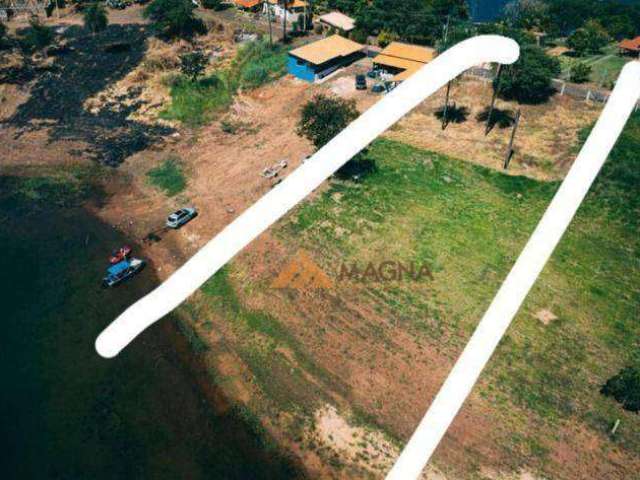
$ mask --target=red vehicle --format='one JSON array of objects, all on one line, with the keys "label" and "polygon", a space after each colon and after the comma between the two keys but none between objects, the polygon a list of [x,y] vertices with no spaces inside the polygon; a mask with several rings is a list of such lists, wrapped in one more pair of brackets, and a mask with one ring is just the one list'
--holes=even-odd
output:
[{"label": "red vehicle", "polygon": [[132,251],[132,247],[125,245],[118,249],[113,251],[109,259],[110,264],[116,264],[128,258]]}]

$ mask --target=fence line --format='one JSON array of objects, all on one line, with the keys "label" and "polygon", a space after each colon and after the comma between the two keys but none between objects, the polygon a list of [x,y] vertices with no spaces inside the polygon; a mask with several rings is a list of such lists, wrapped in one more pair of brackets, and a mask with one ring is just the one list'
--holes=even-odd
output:
[{"label": "fence line", "polygon": [[[591,89],[587,87],[583,87],[558,79],[552,79],[552,87],[562,96],[566,95],[577,100],[582,100],[587,102],[604,103],[608,101],[611,92],[605,90]],[[475,67],[466,71],[466,75],[489,82],[494,80],[495,76],[493,70],[481,67]],[[640,101],[636,105],[636,112],[640,107]]]}]

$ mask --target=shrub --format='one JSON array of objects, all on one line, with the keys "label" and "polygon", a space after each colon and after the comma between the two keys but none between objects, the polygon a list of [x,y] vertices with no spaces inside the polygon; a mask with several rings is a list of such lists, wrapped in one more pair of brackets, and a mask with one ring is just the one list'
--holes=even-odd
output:
[{"label": "shrub", "polygon": [[398,35],[392,32],[391,32],[384,30],[379,33],[377,40],[378,40],[378,45],[383,48],[387,46],[392,42],[398,40]]},{"label": "shrub", "polygon": [[269,79],[269,73],[266,68],[262,65],[256,64],[249,64],[241,71],[241,77],[242,85],[248,88],[255,88],[266,83]]},{"label": "shrub", "polygon": [[575,62],[570,69],[570,81],[576,83],[584,83],[589,81],[592,73],[592,67],[589,65],[582,62]]},{"label": "shrub", "polygon": [[359,29],[354,29],[356,30],[352,30],[350,34],[350,38],[354,41],[358,43],[365,44],[367,43],[368,37],[367,32],[364,31]]},{"label": "shrub", "polygon": [[627,410],[634,412],[640,412],[640,367],[636,366],[630,366],[623,369],[616,375],[608,380],[602,388],[600,393],[614,398]]},{"label": "shrub", "polygon": [[51,28],[41,24],[38,20],[30,20],[30,27],[27,31],[23,39],[23,40],[27,47],[33,50],[43,50],[53,42],[54,38],[54,33]]},{"label": "shrub", "polygon": [[528,45],[521,48],[521,55],[518,61],[506,69],[500,80],[500,86],[494,81],[494,88],[499,88],[500,97],[507,100],[515,100],[521,103],[529,103],[533,104],[546,102],[553,94],[552,79],[561,73],[560,62],[555,58],[549,57],[542,49],[536,46]]},{"label": "shrub", "polygon": [[322,94],[318,94],[311,100],[303,106],[301,117],[298,124],[297,133],[305,137],[311,141],[317,149],[321,148],[353,121],[357,118],[359,114],[354,101],[350,101],[335,97],[329,97]]},{"label": "shrub", "polygon": [[208,63],[207,57],[201,51],[197,51],[180,55],[180,60],[181,64],[180,68],[182,73],[193,81],[196,81],[198,77],[203,74]]},{"label": "shrub", "polygon": [[98,32],[105,30],[108,24],[108,18],[104,6],[99,3],[93,3],[83,10],[84,26],[91,31],[94,35]]},{"label": "shrub", "polygon": [[154,0],[145,9],[143,15],[153,22],[153,27],[157,34],[173,37],[177,36],[184,37],[190,37],[195,34],[204,32],[204,26],[202,22],[194,16],[194,12],[195,6],[191,0]]},{"label": "shrub", "polygon": [[240,80],[235,87],[251,88],[255,88],[283,75],[286,70],[286,65],[287,57],[286,52],[282,47],[278,46],[271,47],[267,41],[253,41],[242,45],[235,57],[232,64],[230,77]]}]

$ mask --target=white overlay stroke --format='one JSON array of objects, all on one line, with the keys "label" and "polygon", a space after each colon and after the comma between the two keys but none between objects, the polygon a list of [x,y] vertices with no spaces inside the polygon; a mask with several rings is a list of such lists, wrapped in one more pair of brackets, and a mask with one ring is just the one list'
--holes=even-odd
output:
[{"label": "white overlay stroke", "polygon": [[99,335],[96,341],[96,350],[103,357],[110,358],[115,356],[141,332],[177,307],[241,250],[308,195],[349,160],[406,114],[439,89],[471,67],[488,62],[511,64],[519,58],[519,47],[515,41],[503,37],[490,35],[472,38],[453,47],[422,68],[365,112],[272,190],[266,194],[224,229],[157,288],[128,308]]}]

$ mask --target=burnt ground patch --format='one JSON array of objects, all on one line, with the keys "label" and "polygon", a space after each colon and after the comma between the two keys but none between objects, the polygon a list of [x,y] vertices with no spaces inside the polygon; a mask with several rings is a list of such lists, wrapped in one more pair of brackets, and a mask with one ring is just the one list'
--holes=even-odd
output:
[{"label": "burnt ground patch", "polygon": [[86,155],[103,164],[116,167],[131,155],[145,149],[174,130],[167,127],[150,125],[131,120],[129,116],[147,103],[138,99],[141,89],[133,89],[121,96],[103,105],[94,113],[84,110],[84,102],[123,78],[140,63],[146,50],[146,39],[150,34],[144,26],[135,24],[125,25],[113,24],[96,36],[87,35],[86,31],[77,26],[69,27],[60,37],[67,42],[63,54],[54,54],[52,64],[46,68],[38,67],[28,60],[22,68],[0,71],[0,81],[20,84],[33,83],[30,87],[30,96],[4,124],[17,128],[17,137],[27,132],[47,127],[49,141],[70,140],[80,140],[88,145],[85,151],[71,153],[78,155]]}]

